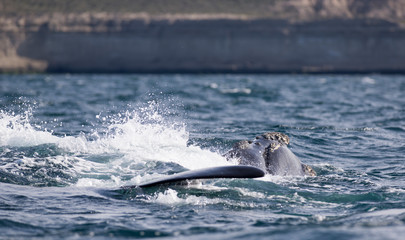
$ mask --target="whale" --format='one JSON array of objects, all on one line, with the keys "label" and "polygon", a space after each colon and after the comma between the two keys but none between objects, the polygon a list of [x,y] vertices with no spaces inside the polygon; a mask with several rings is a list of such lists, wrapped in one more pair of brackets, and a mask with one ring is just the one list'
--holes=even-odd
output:
[{"label": "whale", "polygon": [[225,154],[225,157],[229,160],[236,160],[240,165],[244,165],[256,167],[266,172],[267,174],[285,176],[315,176],[316,172],[309,166],[302,163],[299,159],[288,147],[290,140],[287,135],[279,132],[267,132],[263,134],[256,136],[254,140],[251,141],[245,140],[237,142],[230,151]]},{"label": "whale", "polygon": [[271,175],[290,176],[316,176],[316,172],[309,166],[302,163],[296,155],[287,147],[290,141],[289,137],[285,134],[278,132],[267,132],[261,135],[256,136],[254,140],[245,140],[235,143],[231,150],[223,155],[229,161],[236,161],[239,165],[213,167],[187,171],[163,177],[136,185],[121,187],[125,189],[140,188],[144,188],[167,185],[174,184],[183,184],[192,180],[199,179],[226,178],[257,178],[265,176],[267,174]]}]

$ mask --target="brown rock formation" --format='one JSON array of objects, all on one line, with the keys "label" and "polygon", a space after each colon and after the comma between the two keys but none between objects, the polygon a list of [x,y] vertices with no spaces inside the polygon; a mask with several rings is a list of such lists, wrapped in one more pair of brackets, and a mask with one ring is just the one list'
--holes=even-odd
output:
[{"label": "brown rock formation", "polygon": [[[45,72],[149,72],[405,72],[405,37],[404,18],[405,1],[395,0],[382,1],[378,0],[359,1],[349,0],[308,0],[270,1],[254,1],[258,6],[246,5],[244,12],[237,8],[226,11],[212,13],[212,9],[198,11],[183,9],[169,13],[162,12],[130,13],[131,7],[101,12],[81,12],[73,9],[62,12],[48,13],[41,10],[30,12],[19,4],[19,15],[9,0],[0,0],[0,9],[4,14],[0,15],[0,72]],[[88,0],[84,3],[90,3],[94,0]]]}]

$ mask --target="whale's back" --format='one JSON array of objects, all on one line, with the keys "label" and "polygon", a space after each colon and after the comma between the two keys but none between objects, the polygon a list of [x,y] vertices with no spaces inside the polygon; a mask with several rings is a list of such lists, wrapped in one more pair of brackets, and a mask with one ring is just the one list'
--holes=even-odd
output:
[{"label": "whale's back", "polygon": [[237,159],[241,165],[253,166],[261,169],[271,174],[284,176],[289,175],[299,175],[301,176],[306,175],[315,176],[316,174],[311,167],[301,163],[299,159],[292,151],[288,149],[289,139],[287,135],[275,132],[268,132],[256,137],[253,141],[241,141],[236,143],[231,151],[228,152],[225,156],[229,158]]},{"label": "whale's back", "polygon": [[291,150],[288,149],[287,146],[282,146],[273,152],[267,152],[264,157],[265,157],[264,161],[265,161],[267,171],[271,174],[284,176],[287,175],[304,175],[303,167],[300,161]]}]

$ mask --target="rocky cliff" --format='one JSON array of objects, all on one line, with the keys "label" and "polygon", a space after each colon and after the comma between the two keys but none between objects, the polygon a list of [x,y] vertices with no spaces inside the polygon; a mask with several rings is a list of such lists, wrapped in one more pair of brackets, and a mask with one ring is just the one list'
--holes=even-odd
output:
[{"label": "rocky cliff", "polygon": [[7,72],[405,72],[405,31],[403,17],[404,1],[389,1],[314,0],[292,1],[271,1],[275,4],[268,7],[267,15],[262,13],[263,7],[256,11],[234,12],[161,13],[145,12],[136,13],[124,11],[106,12],[23,12],[18,14],[0,1],[0,8],[4,14],[0,16],[0,72]]}]

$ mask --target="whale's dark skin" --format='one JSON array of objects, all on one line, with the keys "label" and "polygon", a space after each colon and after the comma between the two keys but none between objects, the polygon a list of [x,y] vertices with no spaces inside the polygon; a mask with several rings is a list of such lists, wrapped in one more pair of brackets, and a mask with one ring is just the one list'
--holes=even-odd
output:
[{"label": "whale's dark skin", "polygon": [[288,176],[286,175],[315,176],[316,172],[309,166],[301,163],[301,162],[287,146],[289,143],[289,137],[283,133],[275,132],[269,132],[258,136],[252,141],[240,141],[235,144],[232,150],[225,154],[225,156],[228,160],[233,159],[237,159],[240,165],[244,165],[257,167],[270,174],[275,175]]},{"label": "whale's dark skin", "polygon": [[264,176],[265,173],[284,176],[288,175],[313,176],[317,175],[311,167],[301,163],[299,159],[288,149],[289,139],[287,135],[275,132],[269,132],[256,137],[254,141],[240,141],[224,156],[228,159],[237,159],[240,166],[222,166],[183,172],[167,176],[137,185],[121,187],[124,189],[143,188],[180,183],[189,180],[215,178],[255,178]]}]

